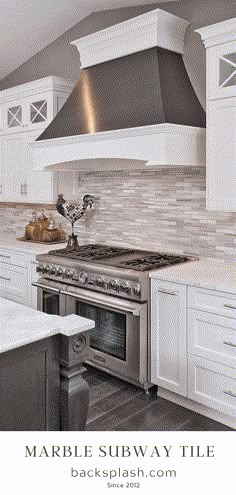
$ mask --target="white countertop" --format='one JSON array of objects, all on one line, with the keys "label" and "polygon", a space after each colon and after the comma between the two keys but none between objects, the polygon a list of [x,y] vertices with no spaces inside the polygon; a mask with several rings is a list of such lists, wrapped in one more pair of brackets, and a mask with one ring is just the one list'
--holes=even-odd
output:
[{"label": "white countertop", "polygon": [[164,280],[184,284],[228,292],[236,294],[236,262],[231,262],[227,263],[214,261],[200,261],[191,261],[187,263],[183,263],[157,270],[151,272],[150,277],[154,279]]},{"label": "white countertop", "polygon": [[2,353],[13,349],[60,333],[69,336],[94,328],[94,321],[75,315],[71,315],[64,317],[53,315],[49,315],[6,299],[1,297],[0,298],[0,353]]},{"label": "white countertop", "polygon": [[12,234],[2,234],[0,241],[0,248],[5,249],[11,249],[11,250],[24,252],[27,254],[42,254],[46,253],[51,250],[61,249],[66,246],[67,242],[63,243],[56,244],[52,243],[53,244],[39,243],[21,241],[17,240]]}]

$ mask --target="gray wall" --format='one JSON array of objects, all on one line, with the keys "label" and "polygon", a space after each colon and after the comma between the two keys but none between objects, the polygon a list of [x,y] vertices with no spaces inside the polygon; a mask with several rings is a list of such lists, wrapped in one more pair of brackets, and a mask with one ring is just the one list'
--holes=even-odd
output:
[{"label": "gray wall", "polygon": [[192,84],[201,103],[205,108],[205,49],[199,35],[194,33],[194,29],[221,21],[236,16],[236,5],[235,0],[183,0],[179,2],[174,2],[138,7],[126,8],[101,12],[97,12],[92,14],[69,30],[56,40],[0,82],[0,90],[14,86],[53,74],[59,76],[77,79],[79,74],[79,56],[75,47],[70,46],[70,41],[86,35],[109,26],[158,7],[188,20],[192,23],[186,33],[184,61]]}]

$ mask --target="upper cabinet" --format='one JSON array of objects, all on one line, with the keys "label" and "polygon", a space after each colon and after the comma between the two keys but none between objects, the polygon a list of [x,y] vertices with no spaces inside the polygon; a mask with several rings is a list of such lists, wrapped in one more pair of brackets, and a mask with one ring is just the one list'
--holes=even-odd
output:
[{"label": "upper cabinet", "polygon": [[5,90],[0,92],[0,201],[8,202],[41,203],[53,202],[56,198],[57,192],[57,180],[56,173],[45,173],[35,171],[33,167],[32,150],[30,146],[50,123],[66,101],[74,86],[74,81],[67,80],[57,77],[51,76],[46,78],[38,80]]},{"label": "upper cabinet", "polygon": [[207,152],[207,210],[236,212],[236,156],[236,45],[235,41],[236,23],[236,17],[198,30],[206,47],[206,53],[207,67],[206,71],[207,83],[207,132],[206,136]]},{"label": "upper cabinet", "polygon": [[66,101],[74,85],[74,81],[67,80],[53,76],[52,76],[1,91],[0,92],[1,117],[0,122],[0,128],[2,133],[9,133],[20,132],[23,130],[29,130],[44,129],[52,120]]}]

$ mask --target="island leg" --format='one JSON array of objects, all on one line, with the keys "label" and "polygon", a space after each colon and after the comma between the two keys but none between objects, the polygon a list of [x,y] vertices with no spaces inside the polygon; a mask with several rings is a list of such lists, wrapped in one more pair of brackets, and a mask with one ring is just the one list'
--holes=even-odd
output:
[{"label": "island leg", "polygon": [[84,370],[83,363],[87,358],[89,345],[88,338],[88,333],[84,332],[83,334],[76,335],[68,337],[64,335],[60,335],[60,367],[61,381],[60,396],[61,424],[60,430],[66,431],[80,431],[85,429],[88,411],[89,399],[89,387],[86,381],[82,378],[81,374]]}]

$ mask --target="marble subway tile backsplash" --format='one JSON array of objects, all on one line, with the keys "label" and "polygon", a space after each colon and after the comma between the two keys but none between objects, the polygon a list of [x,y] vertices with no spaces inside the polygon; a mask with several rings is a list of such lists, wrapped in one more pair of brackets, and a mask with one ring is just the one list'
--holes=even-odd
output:
[{"label": "marble subway tile backsplash", "polygon": [[[205,183],[205,173],[202,169],[184,168],[175,169],[155,169],[130,171],[94,172],[78,175],[78,184],[73,184],[73,189],[78,188],[78,202],[87,193],[94,194],[96,199],[92,210],[88,209],[84,216],[75,224],[75,230],[79,237],[79,242],[84,243],[92,242],[113,244],[147,249],[196,255],[211,259],[236,260],[236,213],[210,212],[205,209],[206,188]],[[32,208],[18,205],[14,207],[2,205],[0,210],[1,218],[0,234],[11,233],[18,236],[23,235],[24,226],[31,218]],[[70,224],[57,213],[55,207],[45,208],[46,214],[50,214],[69,234],[70,230]],[[35,205],[33,209],[42,210],[42,205]]]}]

